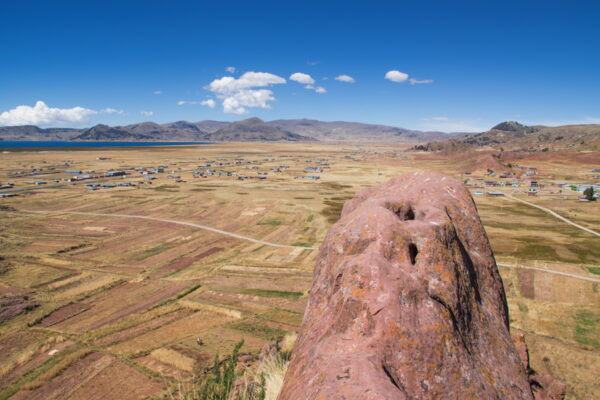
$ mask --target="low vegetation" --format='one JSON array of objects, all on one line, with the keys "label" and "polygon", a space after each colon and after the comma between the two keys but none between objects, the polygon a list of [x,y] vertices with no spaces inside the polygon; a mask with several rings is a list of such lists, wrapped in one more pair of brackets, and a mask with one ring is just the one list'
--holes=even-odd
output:
[{"label": "low vegetation", "polygon": [[575,315],[575,320],[576,324],[575,329],[575,340],[580,343],[600,350],[600,341],[598,335],[598,326],[600,323],[600,315],[588,310],[582,310]]},{"label": "low vegetation", "polygon": [[282,221],[279,219],[270,219],[262,221],[261,221],[256,224],[259,225],[265,225],[274,226],[278,226],[282,224]]}]

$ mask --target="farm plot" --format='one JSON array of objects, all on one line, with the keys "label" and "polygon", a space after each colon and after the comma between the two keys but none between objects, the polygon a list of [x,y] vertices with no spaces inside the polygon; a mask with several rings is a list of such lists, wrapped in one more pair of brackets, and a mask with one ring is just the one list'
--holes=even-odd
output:
[{"label": "farm plot", "polygon": [[[24,346],[15,353],[11,354],[2,353],[7,358],[1,363],[0,376],[0,387],[7,388],[11,383],[16,381],[29,372],[34,370],[43,364],[47,362],[56,355],[64,351],[76,343],[70,340],[65,340],[62,336],[48,338],[39,338],[33,343],[19,336],[19,339]],[[0,397],[2,396],[0,391]]]},{"label": "farm plot", "polygon": [[177,272],[197,262],[213,255],[220,252],[224,249],[223,247],[213,246],[203,251],[199,254],[195,255],[190,255],[182,257],[178,259],[174,262],[160,267],[153,272],[150,276],[154,278],[163,277]]},{"label": "farm plot", "polygon": [[100,338],[93,341],[94,346],[103,347],[116,344],[147,332],[158,328],[175,320],[183,318],[192,315],[193,311],[185,309],[179,309],[159,316],[152,319],[122,330],[103,336]]},{"label": "farm plot", "polygon": [[146,351],[155,349],[165,344],[175,342],[186,337],[198,335],[205,330],[226,323],[235,319],[235,318],[218,313],[206,311],[199,311],[193,314],[164,325],[157,329],[148,332],[118,344],[109,348],[110,351],[119,354],[135,354]]},{"label": "farm plot", "polygon": [[28,390],[24,389],[11,398],[16,400],[35,399],[46,400],[89,399],[94,398],[128,400],[136,400],[140,398],[160,394],[163,390],[163,385],[149,378],[138,371],[118,360],[113,356],[101,353],[90,353],[72,364],[51,380],[40,386]]},{"label": "farm plot", "polygon": [[132,314],[144,311],[161,302],[178,294],[191,285],[190,283],[181,283],[161,281],[143,281],[141,282],[128,282],[93,296],[81,303],[80,307],[90,307],[84,311],[72,317],[53,325],[53,329],[75,333],[81,333],[107,325]]},{"label": "farm plot", "polygon": [[24,261],[20,261],[12,264],[11,268],[10,268],[2,274],[2,281],[8,285],[23,288],[33,288],[43,286],[43,285],[72,275],[72,271],[58,266],[51,266],[43,264]]},{"label": "farm plot", "polygon": [[[201,349],[202,353],[208,355],[212,361],[217,354],[221,356],[230,354],[231,350],[238,341],[244,340],[244,344],[241,350],[241,354],[249,353],[252,354],[257,354],[268,341],[264,339],[230,327],[229,324],[212,328],[202,332],[199,335],[203,342]],[[179,341],[178,343],[191,349],[196,349],[199,347],[195,341],[195,337],[189,337]]]},{"label": "farm plot", "polygon": [[54,300],[62,300],[76,297],[85,293],[91,292],[98,289],[112,284],[121,278],[115,275],[86,272],[83,274],[48,285],[47,289],[51,289],[51,293]]}]

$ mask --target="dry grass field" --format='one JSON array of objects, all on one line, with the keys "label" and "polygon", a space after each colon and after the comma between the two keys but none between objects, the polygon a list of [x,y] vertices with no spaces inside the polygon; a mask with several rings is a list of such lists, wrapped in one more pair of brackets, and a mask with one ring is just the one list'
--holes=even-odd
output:
[{"label": "dry grass field", "polygon": [[[258,144],[254,143],[152,148],[4,152],[0,156],[0,183],[13,182],[18,196],[0,199],[0,297],[25,296],[36,303],[0,322],[0,399],[53,399],[106,398],[161,398],[177,386],[177,381],[202,374],[217,354],[228,354],[237,341],[246,340],[241,353],[257,353],[265,344],[299,330],[318,248],[342,207],[355,192],[402,173],[423,170],[446,173],[476,185],[493,178],[486,177],[487,167],[448,156],[407,152],[402,146],[383,144]],[[600,238],[565,223],[547,213],[507,197],[473,195],[498,261],[508,297],[512,327],[525,332],[534,370],[550,372],[567,383],[569,399],[600,398],[600,388],[595,371],[600,371]],[[472,192],[499,190],[550,209],[583,226],[600,232],[600,202],[579,203],[577,193],[553,186],[552,182],[583,183],[593,180],[591,169],[600,167],[599,153],[526,155],[511,163],[537,167],[536,180],[547,184],[536,196],[527,196],[524,178],[520,187],[472,188]],[[72,169],[99,176],[86,181],[66,183]],[[84,184],[94,182],[102,185],[129,182],[135,185],[88,189]],[[198,177],[192,172],[206,169],[233,174]],[[103,177],[108,170],[127,170],[128,176]],[[542,270],[552,270],[589,279],[560,275]],[[163,173],[140,174],[162,166]],[[321,168],[322,172],[306,172],[305,167]],[[265,179],[256,179],[258,172],[269,172]],[[306,179],[306,175],[319,175],[319,180]],[[37,185],[28,182],[41,180],[48,183]]]}]

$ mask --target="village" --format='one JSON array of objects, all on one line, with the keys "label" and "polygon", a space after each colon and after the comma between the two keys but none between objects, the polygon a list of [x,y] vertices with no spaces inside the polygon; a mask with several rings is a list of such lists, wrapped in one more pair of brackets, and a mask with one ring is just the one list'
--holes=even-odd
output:
[{"label": "village", "polygon": [[[47,188],[57,188],[66,185],[78,185],[82,182],[85,189],[93,191],[104,189],[127,188],[156,184],[185,184],[194,180],[210,178],[217,181],[222,179],[253,180],[279,179],[320,180],[322,173],[326,174],[337,161],[319,157],[314,159],[284,156],[279,159],[270,157],[249,159],[238,157],[211,159],[199,156],[196,160],[186,160],[175,162],[166,159],[162,165],[140,166],[123,166],[85,170],[72,161],[64,161],[59,164],[32,166],[28,169],[3,171],[4,179],[0,183],[0,198],[17,196],[19,192],[33,191],[42,185]],[[574,200],[582,202],[593,201],[600,197],[600,167],[584,171],[587,182],[558,180],[534,166],[514,165],[509,166],[509,172],[490,169],[472,172],[466,171],[455,174],[471,189],[474,196],[502,197],[507,193],[531,196],[554,196],[563,200]],[[359,165],[377,160],[405,158],[407,156],[397,151],[370,151],[361,149],[344,156],[342,161]],[[112,157],[98,156],[96,160],[109,163]]]},{"label": "village", "polygon": [[[78,166],[71,161],[49,166],[33,166],[29,169],[4,171],[6,178],[11,179],[5,183],[0,183],[0,197],[12,197],[17,196],[19,192],[31,191],[42,185],[46,188],[56,188],[68,185],[73,186],[82,183],[87,190],[96,191],[96,190],[138,186],[164,182],[182,184],[187,183],[190,179],[231,177],[240,180],[266,180],[270,174],[280,176],[291,167],[286,164],[277,164],[276,158],[267,158],[248,160],[241,157],[236,157],[231,159],[225,158],[213,159],[199,158],[195,161],[187,161],[176,163],[166,161],[164,165],[126,167],[86,170],[74,168]],[[316,158],[313,164],[294,168],[292,173],[285,174],[286,178],[293,174],[293,179],[316,180],[321,179],[319,174],[330,168],[327,158]],[[295,158],[283,158],[279,161],[296,163],[300,160]],[[105,161],[112,158],[99,156],[96,160]],[[313,160],[301,160],[306,163]]]}]

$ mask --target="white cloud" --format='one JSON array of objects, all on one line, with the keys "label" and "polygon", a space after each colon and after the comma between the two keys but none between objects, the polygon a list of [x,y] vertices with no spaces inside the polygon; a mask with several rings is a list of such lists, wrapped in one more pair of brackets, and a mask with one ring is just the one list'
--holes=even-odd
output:
[{"label": "white cloud", "polygon": [[226,95],[234,93],[237,91],[254,87],[261,87],[270,86],[276,84],[282,84],[287,83],[285,79],[274,74],[261,72],[246,72],[241,77],[237,78],[227,76],[219,79],[217,79],[210,83],[207,88],[211,91],[215,93]]},{"label": "white cloud", "polygon": [[99,113],[96,111],[82,107],[64,108],[65,109],[48,107],[43,101],[37,101],[35,106],[21,105],[0,114],[0,126],[28,125],[51,126],[70,126],[88,122],[87,117]]},{"label": "white cloud", "polygon": [[271,109],[269,102],[276,100],[271,90],[265,89],[253,89],[257,87],[266,87],[278,84],[285,84],[287,80],[274,74],[262,72],[251,72],[245,73],[237,79],[233,77],[227,76],[213,81],[205,88],[214,93],[222,102],[223,109],[224,113],[243,114],[249,113],[246,107],[256,107],[266,109]]},{"label": "white cloud", "polygon": [[153,111],[140,111],[140,114],[144,116],[152,116],[154,114]]},{"label": "white cloud", "polygon": [[156,90],[153,92],[154,93],[152,94],[159,95],[163,92],[160,90]]},{"label": "white cloud", "polygon": [[352,77],[348,75],[342,74],[343,75],[338,75],[337,77],[333,78],[338,81],[350,83],[354,83],[355,81],[356,80]]},{"label": "white cloud", "polygon": [[187,104],[187,102],[183,100],[181,100],[177,102],[177,105],[183,105]]},{"label": "white cloud", "polygon": [[448,121],[449,119],[448,117],[442,116],[437,116],[435,117],[423,118],[424,121]]},{"label": "white cloud", "polygon": [[289,79],[297,82],[303,84],[308,84],[310,85],[315,83],[315,80],[309,75],[304,73],[298,72],[293,74],[289,77]]},{"label": "white cloud", "polygon": [[325,88],[320,86],[316,87],[312,85],[307,85],[303,88],[310,90],[313,90],[318,93],[326,93],[327,91]]},{"label": "white cloud", "polygon": [[271,109],[269,102],[275,100],[272,90],[262,89],[254,89],[252,90],[241,90],[224,98],[223,101],[223,110],[225,113],[240,114],[244,114],[248,113],[247,107],[257,107],[265,109]]},{"label": "white cloud", "polygon": [[409,79],[409,80],[412,85],[419,84],[429,84],[433,83],[433,80],[419,80],[412,78]]},{"label": "white cloud", "polygon": [[385,79],[387,79],[394,82],[403,82],[407,80],[409,76],[408,74],[401,72],[397,70],[389,70],[385,75]]},{"label": "white cloud", "polygon": [[99,112],[99,113],[104,114],[117,114],[122,115],[126,112],[124,110],[120,110],[111,108],[106,108],[100,111]]},{"label": "white cloud", "polygon": [[211,99],[208,99],[201,102],[199,103],[202,105],[207,106],[212,109],[215,108],[216,104],[215,100]]},{"label": "white cloud", "polygon": [[236,68],[232,66],[229,66],[225,68],[225,71],[229,73],[235,73],[236,69]]}]

